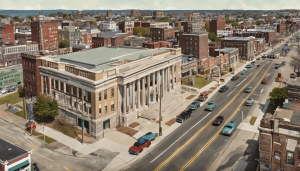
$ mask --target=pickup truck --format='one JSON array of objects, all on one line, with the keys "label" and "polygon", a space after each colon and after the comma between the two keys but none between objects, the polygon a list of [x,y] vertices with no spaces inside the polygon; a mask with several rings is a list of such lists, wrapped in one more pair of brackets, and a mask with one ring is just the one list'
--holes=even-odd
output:
[{"label": "pickup truck", "polygon": [[135,155],[137,155],[143,151],[143,148],[148,147],[151,145],[151,140],[143,139],[145,138],[142,138],[138,139],[138,141],[134,143],[134,145],[129,148],[129,153]]},{"label": "pickup truck", "polygon": [[202,93],[200,94],[198,99],[200,100],[198,101],[204,101],[208,98],[208,94],[206,93]]}]

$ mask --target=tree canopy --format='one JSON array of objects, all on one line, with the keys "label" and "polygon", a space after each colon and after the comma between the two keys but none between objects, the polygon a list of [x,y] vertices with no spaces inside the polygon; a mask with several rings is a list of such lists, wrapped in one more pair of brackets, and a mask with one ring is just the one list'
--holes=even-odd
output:
[{"label": "tree canopy", "polygon": [[134,29],[133,34],[136,35],[142,36],[145,37],[150,37],[150,28],[148,27],[144,28],[140,26],[136,27],[134,27]]},{"label": "tree canopy", "polygon": [[232,24],[232,26],[235,26],[233,27],[238,26],[240,25],[238,21],[234,21]]},{"label": "tree canopy", "polygon": [[39,95],[37,99],[37,103],[34,104],[33,109],[34,115],[42,121],[44,121],[45,118],[52,118],[58,115],[58,105],[56,100],[54,99],[51,100],[47,98],[43,95]]},{"label": "tree canopy", "polygon": [[269,94],[270,98],[270,102],[276,105],[277,106],[282,106],[283,104],[283,103],[287,97],[286,90],[285,88],[281,88],[275,87]]},{"label": "tree canopy", "polygon": [[159,21],[164,22],[171,22],[172,20],[168,17],[163,17],[159,19]]},{"label": "tree canopy", "polygon": [[69,45],[69,40],[65,39],[61,41],[60,40],[59,47],[60,48],[68,48],[70,44]]},{"label": "tree canopy", "polygon": [[256,25],[260,25],[264,23],[263,22],[259,20],[257,20],[256,23]]},{"label": "tree canopy", "polygon": [[23,87],[19,87],[18,90],[19,97],[25,97],[25,91]]},{"label": "tree canopy", "polygon": [[208,34],[208,38],[212,41],[215,41],[217,38],[216,34],[211,32],[211,33]]}]

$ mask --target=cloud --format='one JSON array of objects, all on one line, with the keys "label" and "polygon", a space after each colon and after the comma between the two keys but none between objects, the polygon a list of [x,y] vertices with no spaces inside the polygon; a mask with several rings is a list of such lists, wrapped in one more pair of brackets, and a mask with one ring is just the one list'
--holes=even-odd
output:
[{"label": "cloud", "polygon": [[153,0],[149,1],[135,0],[88,0],[84,1],[80,0],[0,0],[0,9],[17,9],[21,10],[36,9],[42,10],[49,9],[58,9],[60,8],[77,10],[98,9],[150,9],[157,10],[155,9],[165,10],[169,9],[186,10],[188,9],[193,10],[234,9],[256,10],[263,9],[294,9],[295,7],[300,5],[300,0],[263,0],[265,1],[259,0]]}]

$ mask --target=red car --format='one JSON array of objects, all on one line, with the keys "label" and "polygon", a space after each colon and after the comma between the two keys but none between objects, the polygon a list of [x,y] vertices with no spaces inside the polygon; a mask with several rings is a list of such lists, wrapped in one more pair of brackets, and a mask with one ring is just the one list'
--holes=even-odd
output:
[{"label": "red car", "polygon": [[144,150],[143,149],[143,148],[148,147],[151,145],[151,140],[143,139],[145,138],[141,138],[139,139],[138,140],[138,141],[134,143],[134,145],[130,147],[129,152],[131,154],[137,155]]}]

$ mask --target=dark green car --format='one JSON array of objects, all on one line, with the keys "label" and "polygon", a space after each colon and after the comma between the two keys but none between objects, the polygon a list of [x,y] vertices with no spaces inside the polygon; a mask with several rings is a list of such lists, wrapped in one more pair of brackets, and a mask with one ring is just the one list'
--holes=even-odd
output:
[{"label": "dark green car", "polygon": [[196,101],[198,102],[193,102],[189,107],[189,109],[193,109],[193,110],[197,109],[200,105],[200,102]]},{"label": "dark green car", "polygon": [[212,111],[215,107],[216,107],[217,103],[213,101],[210,101],[205,109],[208,110]]}]

